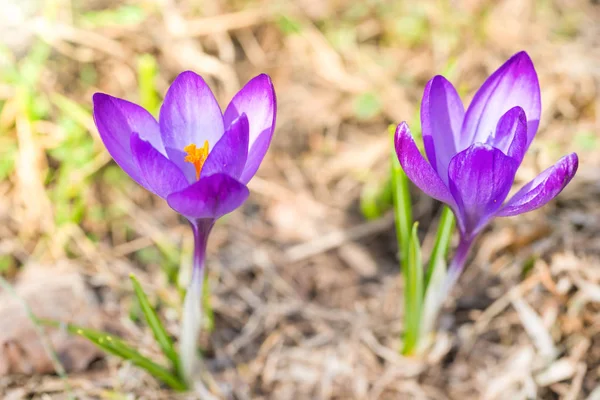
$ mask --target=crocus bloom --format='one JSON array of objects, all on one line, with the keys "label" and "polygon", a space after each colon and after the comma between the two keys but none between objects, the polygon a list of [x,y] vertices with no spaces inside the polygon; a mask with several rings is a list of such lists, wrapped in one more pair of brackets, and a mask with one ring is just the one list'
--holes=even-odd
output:
[{"label": "crocus bloom", "polygon": [[422,99],[421,114],[422,131],[425,150],[428,161],[422,156],[413,139],[406,123],[399,124],[395,138],[396,151],[400,162],[409,179],[430,196],[449,205],[456,217],[461,240],[449,272],[451,276],[457,277],[463,267],[471,244],[476,236],[493,217],[516,215],[539,208],[558,195],[574,176],[578,166],[578,159],[575,153],[567,155],[527,184],[505,203],[518,168],[538,129],[541,110],[541,100],[539,83],[532,61],[524,51],[513,56],[486,80],[476,94],[466,111],[453,85],[442,76],[437,76],[428,82]]},{"label": "crocus bloom", "polygon": [[170,86],[161,109],[158,122],[147,110],[131,102],[100,93],[93,95],[94,119],[101,137],[109,153],[119,166],[134,180],[149,191],[166,200],[173,209],[188,219],[192,227],[195,239],[194,262],[192,281],[185,300],[180,347],[184,369],[189,378],[193,368],[196,338],[200,322],[200,305],[206,244],[209,233],[218,218],[236,209],[247,199],[249,192],[246,185],[256,172],[269,146],[275,126],[276,104],[274,89],[269,77],[263,74],[252,79],[235,95],[223,113],[209,87],[199,75],[189,71],[180,74]]}]

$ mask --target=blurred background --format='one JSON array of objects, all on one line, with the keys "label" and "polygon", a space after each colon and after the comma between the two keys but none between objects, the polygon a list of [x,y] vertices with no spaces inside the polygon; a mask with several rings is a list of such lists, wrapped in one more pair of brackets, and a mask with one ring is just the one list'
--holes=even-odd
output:
[{"label": "blurred background", "polygon": [[[251,196],[244,206],[219,222],[209,241],[208,270],[214,321],[201,335],[208,389],[216,399],[600,399],[600,182],[599,164],[600,100],[600,4],[591,0],[364,0],[130,0],[3,0],[0,4],[0,274],[15,288],[13,294],[4,283],[0,296],[0,391],[4,399],[39,398],[181,399],[132,366],[102,354],[87,343],[55,330],[46,334],[67,374],[60,379],[20,301],[25,300],[37,315],[116,332],[139,346],[144,354],[160,357],[134,298],[128,275],[134,271],[155,303],[170,332],[177,338],[180,306],[191,259],[192,237],[188,227],[165,203],[138,186],[113,163],[101,143],[91,115],[91,95],[98,90],[141,104],[156,115],[166,89],[179,72],[190,69],[204,76],[223,107],[243,84],[262,71],[272,76],[278,99],[277,128],[271,148],[251,186]],[[516,188],[569,152],[579,152],[579,174],[557,199],[542,209],[520,217],[496,220],[480,238],[469,265],[440,320],[440,333],[424,359],[403,358],[398,353],[402,324],[402,293],[392,216],[385,207],[391,145],[387,127],[405,120],[419,132],[418,112],[424,84],[435,74],[445,74],[468,102],[484,79],[514,53],[525,49],[534,61],[541,81],[543,113],[539,132],[517,176]],[[426,257],[431,247],[440,206],[415,189],[413,200]]]}]

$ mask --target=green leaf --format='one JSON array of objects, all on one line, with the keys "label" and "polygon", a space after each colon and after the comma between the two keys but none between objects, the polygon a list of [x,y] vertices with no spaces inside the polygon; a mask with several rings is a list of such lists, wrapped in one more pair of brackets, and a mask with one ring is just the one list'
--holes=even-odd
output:
[{"label": "green leaf", "polygon": [[394,142],[395,128],[392,124],[389,128],[389,132],[391,136],[392,142],[391,158],[392,162],[392,189],[395,217],[395,223],[398,245],[401,256],[401,265],[403,269],[406,260],[412,222],[412,211],[408,179],[400,165],[395,150]]},{"label": "green leaf", "polygon": [[[4,181],[6,179],[11,175],[15,168],[15,162],[18,151],[18,147],[13,143],[5,143],[3,142],[0,148],[0,181]],[[0,136],[2,133],[0,131]]]},{"label": "green leaf", "polygon": [[538,258],[538,256],[534,254],[527,258],[523,263],[521,272],[520,276],[522,280],[526,278],[531,272],[535,266],[535,264]]},{"label": "green leaf", "polygon": [[177,281],[177,277],[181,263],[181,253],[176,246],[160,237],[155,241],[155,245],[164,257],[164,261],[161,263],[161,267],[165,272],[167,276],[170,283],[174,283]]},{"label": "green leaf", "polygon": [[284,35],[291,35],[298,34],[302,32],[302,26],[301,22],[290,16],[280,15],[277,21],[278,26]]},{"label": "green leaf", "polygon": [[379,96],[375,93],[371,92],[366,92],[357,97],[354,103],[354,111],[358,119],[367,120],[372,118],[380,114],[382,110],[383,105],[381,100]]},{"label": "green leaf", "polygon": [[375,182],[371,180],[366,182],[362,189],[360,199],[360,207],[363,217],[370,221],[381,217],[387,211],[393,207],[393,188],[391,176],[387,176],[385,182]]},{"label": "green leaf", "polygon": [[165,368],[139,353],[136,349],[128,345],[120,338],[105,332],[89,329],[70,324],[63,324],[55,321],[40,319],[39,322],[50,326],[59,327],[64,327],[69,333],[81,336],[87,339],[104,351],[108,353],[129,361],[135,365],[145,370],[157,379],[163,382],[175,390],[182,391],[186,390],[186,385],[178,378]]},{"label": "green leaf", "polygon": [[42,75],[43,70],[47,65],[47,61],[51,54],[52,48],[42,40],[34,42],[34,43],[24,59],[20,62],[19,73],[20,82],[30,89],[34,91]]},{"label": "green leaf", "polygon": [[147,12],[141,7],[137,5],[123,5],[113,9],[103,9],[99,11],[89,11],[79,15],[82,25],[89,27],[121,26],[134,25],[143,22],[147,16]]},{"label": "green leaf", "polygon": [[417,233],[418,223],[414,223],[412,229],[411,235],[408,247],[408,254],[405,266],[405,285],[404,289],[405,295],[405,325],[403,354],[408,355],[413,355],[419,343],[420,333],[421,315],[423,303],[423,267],[421,257],[420,245]]},{"label": "green leaf", "polygon": [[420,12],[415,12],[411,13],[405,14],[396,19],[393,28],[394,38],[405,46],[415,46],[421,44],[429,37],[430,32],[426,15]]},{"label": "green leaf", "polygon": [[58,93],[52,93],[51,98],[52,102],[62,111],[63,115],[67,117],[75,122],[84,128],[90,127],[93,121],[92,113],[87,109],[76,102],[65,96]]},{"label": "green leaf", "polygon": [[441,215],[434,246],[431,255],[425,279],[425,291],[427,291],[429,287],[429,283],[436,268],[445,268],[445,263],[440,262],[440,260],[445,260],[447,255],[455,224],[455,217],[449,207],[444,206]]},{"label": "green leaf", "polygon": [[156,312],[150,303],[138,280],[133,273],[129,275],[132,282],[136,296],[139,302],[141,309],[144,314],[146,321],[150,327],[156,340],[165,356],[171,361],[171,364],[177,376],[181,376],[180,360],[172,341]]},{"label": "green leaf", "polygon": [[591,131],[586,131],[584,132],[580,132],[575,135],[575,144],[579,147],[584,151],[592,151],[598,148],[598,138],[595,132]]},{"label": "green leaf", "polygon": [[137,66],[139,91],[140,95],[140,104],[152,114],[156,116],[159,109],[160,101],[156,89],[155,81],[158,73],[158,65],[155,58],[150,54],[143,54],[138,59]]},{"label": "green leaf", "polygon": [[[408,355],[413,354],[418,344],[420,325],[420,316],[423,298],[423,268],[421,258],[420,246],[417,234],[417,223],[412,223],[412,211],[408,179],[400,165],[393,144],[392,147],[391,155],[392,163],[392,179],[396,234],[400,253],[400,262],[405,284],[404,288],[405,300],[404,315],[405,322],[404,331],[403,354]],[[393,141],[396,127],[390,125],[389,132]]]}]

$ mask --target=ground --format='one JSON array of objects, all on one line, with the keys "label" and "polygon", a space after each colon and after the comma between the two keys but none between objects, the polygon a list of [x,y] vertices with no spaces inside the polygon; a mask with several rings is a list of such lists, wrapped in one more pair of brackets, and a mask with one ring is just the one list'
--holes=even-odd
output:
[{"label": "ground", "polygon": [[[176,399],[180,398],[275,399],[600,399],[600,231],[598,139],[600,128],[600,6],[594,1],[573,0],[365,1],[308,0],[118,1],[114,0],[9,2],[0,4],[0,265],[4,279],[0,317],[2,349],[0,387],[5,399],[36,398]],[[468,101],[486,76],[519,50],[526,50],[534,61],[541,83],[543,110],[539,133],[517,175],[515,189],[570,151],[580,156],[580,171],[567,189],[545,208],[518,217],[495,220],[477,242],[467,268],[445,306],[431,348],[419,357],[403,357],[398,353],[402,331],[402,288],[392,214],[367,221],[360,208],[364,194],[384,184],[389,170],[390,145],[387,127],[405,120],[415,127],[424,84],[435,74],[445,74]],[[129,364],[102,354],[63,333],[47,331],[67,374],[57,376],[18,300],[26,299],[35,312],[112,331],[137,344],[144,353],[161,359],[149,329],[144,325],[127,276],[134,272],[159,309],[170,333],[177,338],[181,297],[191,257],[191,230],[168,206],[136,185],[114,165],[100,141],[91,116],[91,95],[98,90],[155,108],[175,75],[188,68],[204,76],[223,105],[250,78],[264,71],[272,77],[278,97],[277,128],[270,151],[250,186],[251,196],[243,207],[220,221],[209,240],[208,269],[214,327],[203,332],[200,343],[205,355],[205,394],[175,394]],[[412,200],[426,259],[431,247],[441,206],[414,188]]]}]

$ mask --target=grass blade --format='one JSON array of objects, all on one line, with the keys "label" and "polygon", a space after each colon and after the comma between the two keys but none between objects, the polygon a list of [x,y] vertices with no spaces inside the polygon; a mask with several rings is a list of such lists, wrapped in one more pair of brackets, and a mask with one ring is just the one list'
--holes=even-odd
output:
[{"label": "grass blade", "polygon": [[389,175],[384,182],[375,182],[372,180],[368,180],[363,186],[360,197],[360,207],[363,217],[368,220],[374,220],[380,218],[389,210],[393,207],[393,187],[391,175]]},{"label": "grass blade", "polygon": [[128,345],[121,339],[109,333],[85,328],[70,324],[61,324],[60,322],[47,320],[39,320],[43,324],[60,328],[64,327],[69,333],[78,335],[84,337],[106,352],[114,355],[131,362],[135,365],[145,370],[157,379],[163,382],[175,390],[180,391],[186,390],[186,385],[177,377],[165,368],[139,353],[136,349]]},{"label": "grass blade", "polygon": [[401,266],[404,268],[407,257],[412,221],[412,212],[408,179],[400,165],[395,150],[394,142],[395,128],[393,125],[388,128],[392,139],[392,150],[391,154],[392,166],[392,190],[395,216],[395,223],[398,245],[400,252]]},{"label": "grass blade", "polygon": [[404,267],[405,286],[404,290],[405,294],[405,326],[403,354],[408,355],[413,355],[419,343],[421,315],[423,300],[423,267],[421,257],[420,245],[417,233],[418,223],[414,223],[412,230],[408,247],[408,253],[406,263]]},{"label": "grass blade", "polygon": [[51,96],[52,103],[57,106],[60,111],[67,117],[83,127],[91,131],[95,130],[92,113],[87,109],[78,103],[59,93],[53,93]]},{"label": "grass blade", "polygon": [[158,65],[155,58],[150,54],[144,54],[138,57],[137,67],[139,87],[140,101],[141,106],[150,111],[151,114],[156,115],[159,109],[160,101],[156,89],[155,80],[158,73]]},{"label": "grass blade", "polygon": [[440,262],[440,260],[445,259],[447,255],[455,224],[455,218],[453,213],[448,206],[444,206],[441,215],[434,246],[431,255],[425,279],[425,290],[426,292],[435,270],[440,267],[445,269],[446,263],[444,262]]},{"label": "grass blade", "polygon": [[165,356],[169,359],[176,374],[176,375],[181,377],[181,369],[179,357],[175,349],[174,344],[157,314],[134,274],[129,274],[134,288],[135,293],[145,317],[146,321],[150,327],[156,340]]},{"label": "grass blade", "polygon": [[[413,224],[412,219],[412,211],[408,179],[400,165],[395,152],[395,146],[391,145],[393,199],[395,216],[395,223],[398,245],[400,252],[400,263],[405,283],[404,288],[405,300],[404,309],[405,315],[403,348],[402,353],[406,355],[413,354],[418,344],[420,327],[420,316],[423,298],[423,268],[421,260],[420,246],[417,234],[417,223]],[[395,132],[394,126],[390,126],[389,130],[393,143]]]}]

